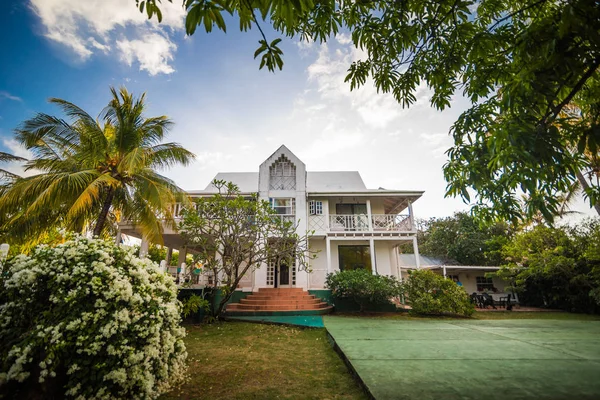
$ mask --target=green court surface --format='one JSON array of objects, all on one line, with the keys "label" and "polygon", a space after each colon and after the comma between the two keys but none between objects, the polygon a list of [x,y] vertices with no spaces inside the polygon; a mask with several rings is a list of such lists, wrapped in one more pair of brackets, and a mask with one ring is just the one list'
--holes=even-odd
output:
[{"label": "green court surface", "polygon": [[398,320],[390,319],[324,316],[325,326],[337,345],[375,399],[453,400],[458,399],[497,400],[537,399],[600,399],[600,321],[522,320]]}]

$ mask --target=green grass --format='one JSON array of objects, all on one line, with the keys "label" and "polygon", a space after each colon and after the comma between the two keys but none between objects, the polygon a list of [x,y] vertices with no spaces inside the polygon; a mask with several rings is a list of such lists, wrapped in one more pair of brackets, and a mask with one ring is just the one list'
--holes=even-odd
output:
[{"label": "green grass", "polygon": [[324,329],[303,329],[281,326],[236,322],[229,322],[210,325],[187,326],[188,334],[186,341],[188,354],[189,378],[182,386],[161,398],[165,399],[363,399],[367,397],[351,376],[344,364],[328,343]]}]

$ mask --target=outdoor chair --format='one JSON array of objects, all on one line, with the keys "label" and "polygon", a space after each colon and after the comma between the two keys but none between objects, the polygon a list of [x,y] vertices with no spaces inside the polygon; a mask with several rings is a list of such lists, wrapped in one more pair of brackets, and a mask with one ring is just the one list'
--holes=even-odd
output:
[{"label": "outdoor chair", "polygon": [[478,308],[483,308],[483,297],[474,292],[470,296],[471,302]]},{"label": "outdoor chair", "polygon": [[490,305],[494,308],[492,309],[496,309],[496,308],[493,297],[486,293],[484,293],[480,296],[483,298],[483,308],[487,308],[488,305]]},{"label": "outdoor chair", "polygon": [[500,300],[500,306],[503,307],[504,307],[508,310],[512,310],[512,294],[510,293],[509,292],[506,296],[500,297],[499,302]]}]

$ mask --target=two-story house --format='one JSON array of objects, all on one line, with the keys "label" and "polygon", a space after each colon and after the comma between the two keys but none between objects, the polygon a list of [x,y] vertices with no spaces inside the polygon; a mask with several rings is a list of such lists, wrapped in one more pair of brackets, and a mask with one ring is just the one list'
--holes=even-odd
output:
[{"label": "two-story house", "polygon": [[[311,250],[317,252],[316,258],[311,261],[311,272],[297,270],[293,262],[288,265],[262,265],[241,281],[241,289],[245,291],[256,291],[260,288],[284,288],[323,289],[327,273],[348,269],[364,268],[378,274],[400,276],[399,245],[411,243],[417,255],[418,249],[412,204],[422,196],[422,191],[367,189],[358,171],[307,171],[306,165],[285,146],[282,146],[260,165],[257,172],[222,172],[217,174],[214,179],[235,183],[243,194],[258,193],[260,198],[269,201],[277,213],[296,222],[299,233],[314,232],[308,241]],[[166,229],[163,236],[166,247],[180,249],[180,253],[186,253],[183,241],[176,231]],[[213,195],[218,190],[210,183],[204,190],[187,192],[192,198]],[[121,224],[121,233],[140,237],[133,225]],[[147,243],[142,242],[142,253],[147,247]]]}]

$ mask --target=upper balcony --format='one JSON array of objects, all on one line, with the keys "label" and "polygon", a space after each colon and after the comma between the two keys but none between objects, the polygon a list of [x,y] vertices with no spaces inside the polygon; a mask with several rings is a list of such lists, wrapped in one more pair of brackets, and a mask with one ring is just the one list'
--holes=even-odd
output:
[{"label": "upper balcony", "polygon": [[309,229],[315,231],[315,233],[334,233],[353,232],[370,233],[394,232],[398,233],[403,232],[414,232],[412,220],[409,214],[371,214],[370,216],[366,214],[331,214],[329,215],[313,215],[309,216]]}]

